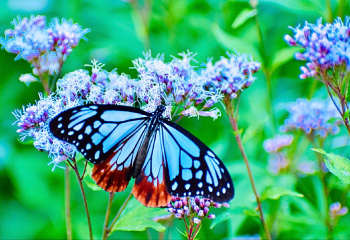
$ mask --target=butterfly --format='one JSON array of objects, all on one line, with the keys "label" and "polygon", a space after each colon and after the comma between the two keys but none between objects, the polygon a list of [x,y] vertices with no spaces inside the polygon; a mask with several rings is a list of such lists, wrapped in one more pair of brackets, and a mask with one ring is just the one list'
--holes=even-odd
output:
[{"label": "butterfly", "polygon": [[90,162],[94,164],[92,172],[92,177],[98,186],[109,192],[119,192],[125,190],[131,178],[135,178],[135,183],[132,192],[136,199],[144,205],[150,207],[164,207],[170,202],[172,196],[201,196],[217,202],[227,202],[234,197],[234,188],[230,174],[220,159],[203,143],[185,129],[163,117],[164,105],[159,105],[153,113],[149,113],[137,108],[118,105],[85,105],[69,109],[59,114],[52,119],[49,125],[50,131],[55,137],[75,145],[76,149]]}]

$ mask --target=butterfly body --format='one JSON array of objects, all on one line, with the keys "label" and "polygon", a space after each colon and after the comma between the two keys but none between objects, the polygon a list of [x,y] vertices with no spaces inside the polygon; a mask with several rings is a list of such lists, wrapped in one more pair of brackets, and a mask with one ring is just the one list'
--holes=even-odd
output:
[{"label": "butterfly body", "polygon": [[179,196],[201,196],[209,198],[217,202],[227,202],[233,198],[234,190],[232,180],[226,168],[218,157],[204,144],[190,133],[178,125],[171,122],[162,116],[165,106],[158,106],[155,112],[149,113],[133,107],[110,105],[87,105],[73,108],[61,113],[50,121],[50,129],[53,135],[76,146],[77,150],[81,152],[86,159],[94,164],[92,176],[98,186],[109,192],[117,192],[125,190],[131,178],[135,178],[135,183],[132,191],[135,197],[146,206],[155,207],[166,206],[172,195]]},{"label": "butterfly body", "polygon": [[161,121],[162,117],[162,115],[165,110],[164,106],[160,105],[152,115],[148,124],[147,128],[147,132],[144,140],[136,156],[133,174],[133,178],[136,178],[139,174],[142,167],[146,158],[149,146],[149,142],[152,136],[156,130],[159,126],[159,122]]}]

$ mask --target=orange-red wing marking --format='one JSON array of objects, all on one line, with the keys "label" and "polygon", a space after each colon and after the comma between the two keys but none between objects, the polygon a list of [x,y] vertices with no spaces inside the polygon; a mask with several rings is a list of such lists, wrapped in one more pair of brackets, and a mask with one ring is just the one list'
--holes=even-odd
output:
[{"label": "orange-red wing marking", "polygon": [[[126,167],[122,165],[118,165],[115,161],[111,163],[111,159],[118,153],[114,153],[109,157],[105,160],[100,163],[95,165],[92,172],[92,177],[98,186],[109,192],[118,192],[123,191],[127,187],[132,175],[132,165]],[[119,166],[122,166],[120,170],[118,170]]]},{"label": "orange-red wing marking", "polygon": [[153,178],[144,174],[144,169],[136,179],[132,192],[135,198],[144,205],[148,207],[165,207],[170,201],[172,196],[167,192],[164,179],[160,183],[158,178]]}]

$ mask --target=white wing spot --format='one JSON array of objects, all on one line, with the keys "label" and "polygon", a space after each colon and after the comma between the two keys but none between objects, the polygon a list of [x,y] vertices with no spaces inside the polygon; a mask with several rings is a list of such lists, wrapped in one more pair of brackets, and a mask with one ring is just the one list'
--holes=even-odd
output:
[{"label": "white wing spot", "polygon": [[226,188],[222,188],[222,193],[225,194],[226,192]]},{"label": "white wing spot", "polygon": [[58,118],[58,121],[62,121],[63,119],[62,115],[61,117]]},{"label": "white wing spot", "polygon": [[210,175],[208,171],[206,177],[206,182],[210,184],[214,183],[212,181],[212,179]]},{"label": "white wing spot", "polygon": [[218,196],[220,196],[220,192],[219,191],[215,194]]},{"label": "white wing spot", "polygon": [[100,151],[99,150],[95,152],[95,159],[98,159],[100,156]]},{"label": "white wing spot", "polygon": [[222,168],[221,167],[221,172],[224,173],[224,169]]},{"label": "white wing spot", "polygon": [[95,110],[99,108],[96,106],[90,106],[90,110],[91,109]]},{"label": "white wing spot", "polygon": [[179,184],[175,181],[172,186],[171,189],[174,191],[177,189],[178,185]]},{"label": "white wing spot", "polygon": [[202,189],[201,194],[202,195],[204,195],[204,191]]},{"label": "white wing spot", "polygon": [[82,140],[83,139],[83,135],[81,133],[78,137],[79,140]]},{"label": "white wing spot", "polygon": [[69,131],[68,134],[70,136],[72,136],[74,133],[74,131]]},{"label": "white wing spot", "polygon": [[212,157],[215,158],[215,154],[214,156],[213,152],[209,151],[207,151],[207,154]]},{"label": "white wing spot", "polygon": [[59,128],[62,128],[63,124],[61,123],[59,124],[58,125],[57,127]]},{"label": "white wing spot", "polygon": [[192,173],[190,169],[182,169],[182,178],[186,181],[190,180],[192,177]]},{"label": "white wing spot", "polygon": [[197,171],[197,173],[195,175],[197,179],[201,179],[203,174],[203,172],[204,171],[201,170]]},{"label": "white wing spot", "polygon": [[197,192],[196,190],[196,195],[199,195],[200,193],[199,189]]},{"label": "white wing spot", "polygon": [[85,134],[90,135],[90,134],[92,131],[92,130],[91,126],[87,126],[85,129]]},{"label": "white wing spot", "polygon": [[75,130],[76,131],[80,131],[84,124],[83,122],[81,123],[80,123],[72,128]]},{"label": "white wing spot", "polygon": [[214,191],[212,190],[214,189],[210,186],[208,186],[209,193],[210,192]]},{"label": "white wing spot", "polygon": [[86,149],[89,150],[91,149],[91,144],[89,142],[86,146]]},{"label": "white wing spot", "polygon": [[93,126],[95,129],[99,127],[101,124],[101,122],[97,120],[96,120],[93,125]]},{"label": "white wing spot", "polygon": [[195,160],[194,162],[194,166],[197,170],[200,166],[200,162],[197,160]]},{"label": "white wing spot", "polygon": [[202,188],[203,186],[203,182],[199,182],[198,185],[199,188]]},{"label": "white wing spot", "polygon": [[190,197],[192,193],[190,192],[188,192],[188,194]]},{"label": "white wing spot", "polygon": [[230,188],[230,183],[227,183],[227,188]]},{"label": "white wing spot", "polygon": [[186,185],[185,183],[185,188],[187,191],[190,187],[190,184],[188,183]]},{"label": "white wing spot", "polygon": [[66,131],[63,130],[61,130],[61,134],[62,134]]}]

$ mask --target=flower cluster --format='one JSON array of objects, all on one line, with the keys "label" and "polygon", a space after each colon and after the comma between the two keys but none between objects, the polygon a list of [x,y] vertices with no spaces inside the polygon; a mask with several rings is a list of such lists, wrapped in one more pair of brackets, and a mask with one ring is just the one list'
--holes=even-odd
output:
[{"label": "flower cluster", "polygon": [[[309,100],[305,99],[297,99],[297,101],[289,104],[287,109],[290,113],[288,117],[284,122],[284,124],[281,128],[282,131],[287,132],[296,130],[300,129],[306,134],[310,136],[313,135],[318,135],[324,139],[328,134],[336,134],[339,130],[339,125],[343,122],[338,118],[341,118],[340,115],[335,107],[329,100],[325,101],[316,99]],[[333,123],[329,121],[333,119]]]},{"label": "flower cluster", "polygon": [[16,60],[21,58],[32,64],[33,68],[33,74],[39,76],[46,74],[52,75],[59,72],[60,68],[67,57],[77,45],[81,39],[85,39],[84,35],[90,30],[84,29],[78,24],[73,24],[72,20],[66,21],[68,20],[62,19],[61,23],[57,18],[52,19],[48,27],[47,25],[45,16],[37,16],[32,16],[29,18],[18,18],[13,20],[14,29],[9,29],[5,31],[5,38],[0,38],[0,42],[5,50],[11,53],[17,54]]},{"label": "flower cluster", "polygon": [[167,107],[166,116],[170,118],[177,116],[187,116],[191,117],[196,116],[207,116],[217,118],[220,114],[219,110],[215,108],[207,111],[211,107],[223,97],[219,91],[214,92],[204,89],[205,82],[203,77],[195,70],[195,66],[191,65],[191,62],[196,62],[194,58],[195,54],[188,52],[179,54],[180,58],[173,57],[172,61],[166,63],[163,55],[151,56],[151,52],[147,52],[144,56],[144,58],[140,58],[133,61],[134,67],[138,72],[141,84],[138,85],[137,95],[140,100],[146,103],[142,108],[146,111],[153,112],[159,104],[163,104]]},{"label": "flower cluster", "polygon": [[300,46],[306,50],[302,53],[297,53],[295,56],[297,60],[306,60],[307,62],[306,66],[301,67],[302,74],[299,77],[303,79],[309,77],[321,77],[322,80],[325,74],[328,70],[332,70],[336,68],[346,67],[345,69],[350,69],[350,20],[347,16],[344,24],[340,17],[338,17],[333,24],[328,23],[324,25],[322,23],[322,19],[317,20],[316,24],[305,23],[303,27],[298,26],[295,28],[290,27],[294,32],[294,36],[285,35],[284,39],[290,46]]},{"label": "flower cluster", "polygon": [[195,224],[199,224],[204,218],[212,219],[216,218],[214,214],[209,214],[209,207],[219,208],[222,206],[229,207],[229,204],[225,203],[222,204],[216,203],[207,198],[195,197],[191,198],[187,197],[177,197],[173,196],[170,202],[167,207],[168,207],[167,211],[174,214],[175,217],[179,219],[188,218]]},{"label": "flower cluster", "polygon": [[17,120],[16,122],[19,129],[16,131],[22,135],[21,141],[29,138],[34,140],[34,147],[40,151],[48,152],[52,160],[50,163],[54,164],[54,168],[61,162],[74,155],[76,150],[74,146],[54,138],[50,133],[48,124],[50,119],[59,113],[67,109],[78,105],[78,101],[73,101],[63,105],[61,100],[55,96],[44,97],[40,95],[40,100],[34,105],[29,105],[21,110],[14,111],[14,114]]},{"label": "flower cluster", "polygon": [[261,68],[261,64],[252,60],[251,56],[244,54],[241,55],[237,53],[233,54],[227,53],[228,58],[223,57],[218,61],[213,64],[211,59],[206,63],[205,68],[201,71],[201,75],[206,81],[206,88],[214,92],[220,91],[226,96],[232,99],[236,98],[243,90],[251,85],[256,79],[252,74],[256,72]]}]

